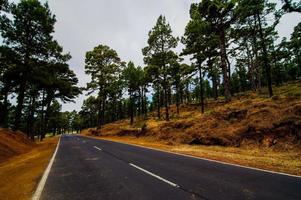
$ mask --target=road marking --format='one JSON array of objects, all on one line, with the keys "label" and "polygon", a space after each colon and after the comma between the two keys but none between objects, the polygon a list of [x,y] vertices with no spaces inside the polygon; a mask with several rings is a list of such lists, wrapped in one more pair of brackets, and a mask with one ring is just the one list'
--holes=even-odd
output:
[{"label": "road marking", "polygon": [[130,163],[129,164],[129,165],[148,174],[168,184],[174,187],[178,187],[177,188],[180,186],[176,184],[161,177],[157,175],[152,173],[152,172],[146,170],[134,164]]},{"label": "road marking", "polygon": [[49,175],[50,170],[52,166],[58,150],[60,143],[60,141],[61,137],[60,137],[57,145],[53,155],[42,177],[34,194],[33,195],[32,200],[39,200],[41,196],[43,190],[46,183],[46,181]]},{"label": "road marking", "polygon": [[[262,169],[257,168],[253,167],[244,166],[242,165],[229,163],[221,161],[204,158],[186,154],[178,153],[160,149],[153,148],[135,144],[131,144],[120,142],[102,138],[101,139],[95,138],[98,140],[108,141],[117,143],[125,145],[140,147],[141,148],[153,150],[166,153],[182,156],[196,159],[201,160],[203,160],[216,163],[238,167],[258,171],[274,174],[297,178],[301,178],[301,176],[297,175],[290,174],[286,173],[273,171]],[[80,137],[84,137],[86,136],[82,136]],[[95,139],[94,137],[93,139]]]},{"label": "road marking", "polygon": [[101,151],[102,149],[95,146],[94,147],[94,148]]}]

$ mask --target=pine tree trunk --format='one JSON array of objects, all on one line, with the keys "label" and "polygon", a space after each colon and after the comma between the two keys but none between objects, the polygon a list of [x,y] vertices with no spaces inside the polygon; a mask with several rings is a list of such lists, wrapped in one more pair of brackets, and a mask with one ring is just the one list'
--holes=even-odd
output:
[{"label": "pine tree trunk", "polygon": [[259,28],[260,37],[261,41],[261,45],[263,53],[263,58],[266,74],[267,82],[268,86],[269,96],[272,97],[273,95],[272,85],[271,76],[271,71],[269,62],[268,57],[267,48],[265,39],[262,27],[261,19],[259,13],[257,13],[257,16]]},{"label": "pine tree trunk", "polygon": [[225,34],[224,29],[225,28],[221,27],[219,33],[220,45],[220,49],[221,65],[223,77],[224,85],[224,93],[226,101],[231,101],[231,95],[229,85],[228,69],[227,60],[226,48],[225,39]]},{"label": "pine tree trunk", "polygon": [[141,107],[142,109],[141,103],[142,105],[141,98],[141,92],[139,88],[138,90],[138,117],[142,116],[141,115],[142,110]]},{"label": "pine tree trunk", "polygon": [[105,106],[106,102],[106,98],[104,97],[102,101],[101,117],[100,124],[101,128],[105,123],[105,108],[106,104]]},{"label": "pine tree trunk", "polygon": [[7,92],[6,88],[4,88],[3,93],[4,93],[3,106],[1,111],[0,112],[0,127],[2,127],[6,128],[8,126],[7,121],[8,121],[7,119],[8,115],[7,117],[8,111],[8,90]]},{"label": "pine tree trunk", "polygon": [[40,121],[39,131],[38,135],[41,137],[43,131],[44,119],[44,112],[45,98],[45,92],[43,89],[42,96],[42,107],[40,111],[40,117],[41,115],[40,119],[41,123]]},{"label": "pine tree trunk", "polygon": [[[17,131],[20,127],[21,118],[23,107],[24,100],[26,87],[26,80],[22,80],[20,84],[18,96],[17,100],[17,104],[15,118],[14,126],[13,130]],[[25,79],[25,77],[21,78],[24,79]]]},{"label": "pine tree trunk", "polygon": [[184,100],[183,99],[183,87],[181,87],[180,90],[180,104],[183,104]]},{"label": "pine tree trunk", "polygon": [[217,100],[218,97],[217,84],[216,76],[214,75],[213,74],[212,80],[213,94],[214,99]]},{"label": "pine tree trunk", "polygon": [[148,111],[147,102],[146,91],[147,93],[146,88],[146,87],[145,85],[143,89],[144,91],[144,98],[143,96],[144,102],[144,119],[147,119]]},{"label": "pine tree trunk", "polygon": [[161,118],[160,109],[160,105],[161,107],[160,102],[160,96],[161,98],[160,93],[160,87],[158,83],[157,90],[158,97],[157,100],[157,115],[159,120]]},{"label": "pine tree trunk", "polygon": [[50,107],[52,99],[52,95],[48,94],[46,98],[46,111],[44,120],[43,129],[41,136],[41,141],[44,139],[47,132],[48,126],[49,117],[50,113]]},{"label": "pine tree trunk", "polygon": [[134,117],[133,114],[134,116],[133,109],[133,100],[132,93],[130,93],[130,125],[132,126],[134,121]]},{"label": "pine tree trunk", "polygon": [[228,56],[226,56],[226,58],[228,69],[228,77],[229,81],[228,79],[229,85],[230,95],[232,96],[233,95],[232,92],[231,87],[232,89],[231,75],[231,64],[228,58]]},{"label": "pine tree trunk", "polygon": [[169,107],[168,103],[169,105],[168,92],[167,84],[166,75],[164,75],[164,96],[165,112],[165,117],[166,119],[164,120],[169,121]]},{"label": "pine tree trunk", "polygon": [[100,129],[101,129],[102,121],[102,101],[99,101],[98,109],[97,118],[97,130]]},{"label": "pine tree trunk", "polygon": [[178,116],[180,114],[179,105],[180,107],[179,102],[179,85],[180,84],[176,83],[176,104],[177,114]]},{"label": "pine tree trunk", "polygon": [[27,131],[27,135],[30,136],[31,139],[34,140],[34,132],[33,128],[34,124],[34,118],[35,110],[36,98],[37,94],[35,91],[31,98],[31,101],[29,110],[28,123],[27,121],[28,126]]},{"label": "pine tree trunk", "polygon": [[143,87],[140,87],[141,95],[140,94],[141,108],[141,118],[144,118],[144,112],[145,114],[144,105],[144,92]]},{"label": "pine tree trunk", "polygon": [[201,65],[199,62],[199,78],[200,92],[201,108],[201,112],[204,113],[204,96],[203,92],[204,94],[203,87],[203,79]]},{"label": "pine tree trunk", "polygon": [[258,60],[258,53],[257,42],[257,38],[256,36],[257,30],[256,28],[258,27],[257,23],[257,19],[256,14],[253,15],[254,21],[254,30],[255,34],[252,35],[253,44],[252,48],[255,58],[253,62],[254,71],[255,75],[254,75],[256,91],[257,89],[260,94],[261,90],[261,71],[259,67]]}]

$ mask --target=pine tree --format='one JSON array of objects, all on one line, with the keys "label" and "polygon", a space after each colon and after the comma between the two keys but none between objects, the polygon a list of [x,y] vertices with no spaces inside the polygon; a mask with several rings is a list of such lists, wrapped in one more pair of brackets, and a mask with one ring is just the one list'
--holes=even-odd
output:
[{"label": "pine tree", "polygon": [[86,53],[85,70],[87,74],[91,75],[91,82],[87,84],[87,89],[91,93],[97,90],[98,94],[99,103],[98,112],[98,128],[100,129],[105,122],[106,103],[109,97],[110,89],[112,89],[112,85],[119,79],[123,64],[120,59],[116,51],[104,45],[99,45],[92,50]]},{"label": "pine tree", "polygon": [[26,89],[28,82],[32,76],[32,72],[35,62],[49,56],[49,46],[52,42],[52,34],[54,30],[55,17],[50,11],[47,3],[43,5],[37,0],[26,1],[28,0],[23,0],[18,4],[12,4],[10,9],[12,18],[3,15],[0,19],[0,30],[5,44],[11,48],[22,58],[21,63],[18,68],[18,75],[17,73],[19,83],[16,113],[14,127],[14,129],[19,129],[21,117],[22,112]]},{"label": "pine tree", "polygon": [[161,15],[158,19],[155,26],[149,33],[148,46],[143,49],[144,60],[146,64],[156,68],[156,69],[151,71],[158,73],[155,75],[156,79],[153,84],[158,84],[157,87],[158,87],[157,92],[160,92],[159,84],[161,84],[164,93],[165,117],[166,120],[169,121],[169,97],[168,92],[170,89],[170,82],[169,84],[170,77],[169,70],[171,66],[171,61],[173,57],[174,59],[175,54],[173,50],[177,45],[179,39],[172,35],[172,31],[170,26],[167,22],[165,17]]}]

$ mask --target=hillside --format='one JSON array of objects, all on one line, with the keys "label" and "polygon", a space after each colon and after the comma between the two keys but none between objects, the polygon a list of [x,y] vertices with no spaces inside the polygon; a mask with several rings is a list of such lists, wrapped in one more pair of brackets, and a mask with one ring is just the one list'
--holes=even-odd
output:
[{"label": "hillside", "polygon": [[0,128],[0,163],[7,159],[27,152],[31,150],[35,145],[30,139],[28,139],[24,133],[18,131],[14,132],[8,129]]},{"label": "hillside", "polygon": [[106,124],[100,132],[93,129],[87,130],[82,133],[86,134],[104,136],[125,136],[150,137],[159,141],[165,141],[169,144],[183,144],[210,145],[240,147],[250,146],[267,147],[282,149],[300,148],[301,136],[301,82],[284,85],[275,89],[275,97],[266,99],[265,95],[260,95],[249,92],[235,96],[230,103],[225,103],[221,100],[216,101],[208,100],[206,107],[206,112],[202,115],[199,111],[199,107],[197,104],[189,105],[182,105],[180,117],[176,115],[176,111],[173,105],[171,109],[172,117],[171,121],[158,120],[153,117],[154,113],[151,114],[148,120],[137,120],[133,127],[129,126],[129,120],[123,120],[108,124]]}]

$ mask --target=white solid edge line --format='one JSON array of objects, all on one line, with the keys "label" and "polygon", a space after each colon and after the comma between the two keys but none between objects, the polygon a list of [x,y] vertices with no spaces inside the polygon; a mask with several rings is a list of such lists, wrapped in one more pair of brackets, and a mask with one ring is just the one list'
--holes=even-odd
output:
[{"label": "white solid edge line", "polygon": [[61,137],[59,137],[59,140],[54,153],[53,154],[53,155],[42,177],[34,194],[32,197],[32,200],[39,200],[41,196],[43,190],[47,180],[49,173],[54,161],[56,155],[59,147]]},{"label": "white solid edge line", "polygon": [[115,141],[107,139],[100,138],[100,140],[102,140],[114,142],[127,145],[135,146],[147,149],[163,152],[171,154],[179,155],[181,156],[188,157],[196,159],[208,161],[217,163],[221,164],[234,166],[248,169],[265,172],[275,174],[287,176],[297,178],[301,178],[301,176],[297,175],[289,174],[281,172],[277,172],[263,169],[261,169],[253,167],[244,166],[242,165],[229,163],[221,161],[214,160],[206,158],[198,157],[196,156],[179,153],[169,151],[165,150],[158,149],[150,147],[142,146],[142,145],[123,143],[124,142]]},{"label": "white solid edge line", "polygon": [[98,146],[94,146],[94,148],[101,151],[103,149],[96,147]]},{"label": "white solid edge line", "polygon": [[155,174],[153,174],[153,173],[146,170],[134,164],[130,163],[129,164],[129,165],[148,174],[168,184],[174,187],[178,187],[177,188],[180,186],[176,184],[161,177]]}]

